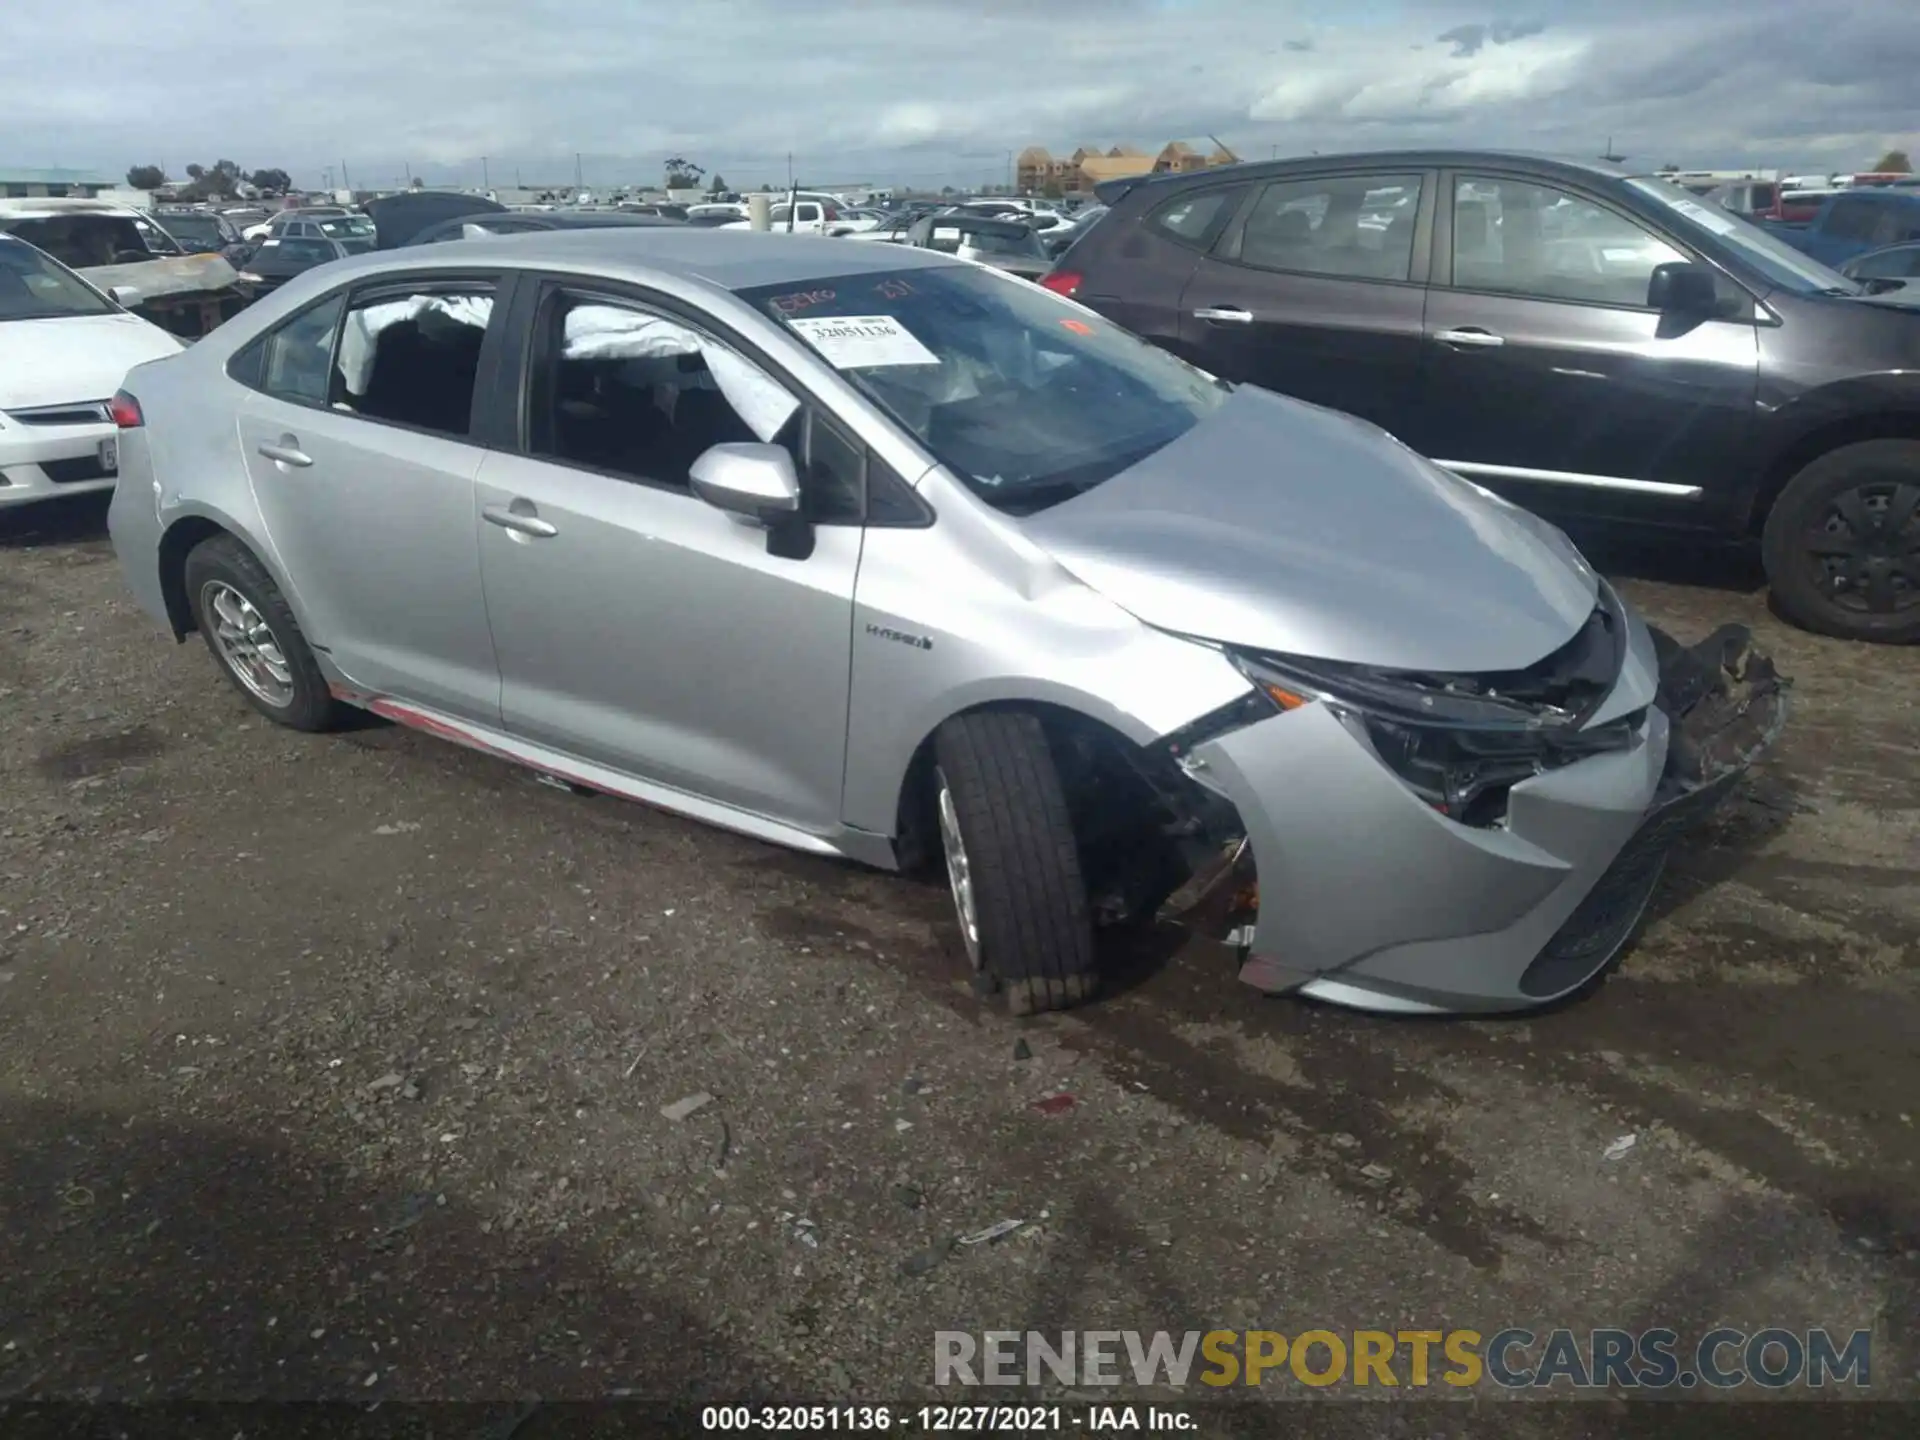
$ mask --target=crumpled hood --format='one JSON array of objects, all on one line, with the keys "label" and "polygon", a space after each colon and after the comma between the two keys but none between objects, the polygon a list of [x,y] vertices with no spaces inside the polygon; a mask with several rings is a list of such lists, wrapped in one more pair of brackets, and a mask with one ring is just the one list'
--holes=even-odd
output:
[{"label": "crumpled hood", "polygon": [[1569,641],[1596,604],[1598,579],[1559,530],[1417,456],[1376,426],[1243,385],[1213,416],[1161,451],[1082,495],[1019,521],[1026,533],[1077,578],[1151,625],[1236,646],[1388,668],[1465,672],[1523,669]]},{"label": "crumpled hood", "polygon": [[115,312],[100,315],[0,321],[0,410],[20,409],[108,399],[116,392],[132,366],[179,352],[183,347],[178,339],[137,316]]}]

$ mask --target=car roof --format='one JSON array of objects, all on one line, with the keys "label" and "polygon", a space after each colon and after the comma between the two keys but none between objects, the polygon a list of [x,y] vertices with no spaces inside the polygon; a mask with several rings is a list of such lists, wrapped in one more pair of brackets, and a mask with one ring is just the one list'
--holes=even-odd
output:
[{"label": "car roof", "polygon": [[1531,170],[1544,175],[1614,179],[1662,177],[1653,172],[1631,168],[1607,160],[1564,154],[1518,150],[1423,149],[1343,152],[1234,163],[1191,172],[1115,178],[1096,187],[1096,195],[1133,192],[1138,189],[1164,190],[1241,179],[1261,179],[1352,168],[1391,169],[1468,168],[1491,165]]},{"label": "car roof", "polygon": [[962,265],[961,261],[931,251],[857,244],[834,238],[700,228],[677,225],[590,226],[474,238],[453,246],[406,247],[342,261],[341,274],[350,267],[361,274],[428,268],[467,268],[489,261],[530,269],[546,264],[568,269],[587,269],[609,278],[627,278],[644,283],[659,276],[704,281],[732,291],[782,283],[799,283],[843,275]]}]

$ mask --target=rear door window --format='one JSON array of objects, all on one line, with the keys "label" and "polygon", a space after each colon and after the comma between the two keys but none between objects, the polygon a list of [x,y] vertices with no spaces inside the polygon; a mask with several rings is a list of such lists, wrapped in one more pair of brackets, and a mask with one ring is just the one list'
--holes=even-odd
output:
[{"label": "rear door window", "polygon": [[346,315],[334,361],[328,393],[329,408],[388,423],[462,439],[468,437],[480,356],[493,308],[491,286],[467,284],[429,285],[416,290],[388,289],[356,298]]},{"label": "rear door window", "polygon": [[1422,179],[1418,174],[1348,175],[1277,182],[1265,187],[1236,234],[1228,237],[1223,258],[1258,268],[1349,278],[1404,281],[1410,278]]}]

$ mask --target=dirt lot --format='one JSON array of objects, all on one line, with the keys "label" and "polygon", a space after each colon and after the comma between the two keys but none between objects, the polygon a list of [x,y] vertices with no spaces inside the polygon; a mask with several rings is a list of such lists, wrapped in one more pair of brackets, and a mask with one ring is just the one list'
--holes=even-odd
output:
[{"label": "dirt lot", "polygon": [[[937,888],[791,855],[638,807],[549,790],[508,766],[390,726],[305,738],[253,719],[197,643],[175,648],[125,598],[96,506],[0,522],[0,1395],[561,1398],[617,1393],[895,1400],[931,1396],[933,1329],[1576,1327],[1872,1327],[1875,1394],[1920,1395],[1920,654],[1846,646],[1783,630],[1749,588],[1630,581],[1628,593],[1686,640],[1728,617],[1753,622],[1797,686],[1795,715],[1774,761],[1677,863],[1645,939],[1599,996],[1547,1016],[1487,1023],[1395,1023],[1252,994],[1211,949],[1133,955],[1139,983],[1077,1015],[1016,1024],[971,996]],[[997,1244],[948,1245],[1004,1218],[1028,1223]],[[716,1098],[680,1121],[661,1108],[703,1090]]]}]

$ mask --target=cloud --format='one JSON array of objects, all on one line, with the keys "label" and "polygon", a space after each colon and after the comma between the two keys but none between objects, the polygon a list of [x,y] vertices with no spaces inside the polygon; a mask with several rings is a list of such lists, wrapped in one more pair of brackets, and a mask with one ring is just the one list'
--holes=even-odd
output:
[{"label": "cloud", "polygon": [[1246,155],[1425,144],[1566,149],[1592,155],[1607,142],[1648,162],[1860,167],[1891,146],[1920,148],[1912,75],[1920,72],[1920,20],[1910,0],[1859,0],[1844,9],[1773,0],[1520,0],[1354,0],[1336,9],[1302,0],[720,0],[640,7],[624,0],[344,0],[305,6],[265,0],[8,0],[0,6],[0,55],[34,57],[0,84],[0,165],[89,165],[118,173],[134,162],[236,161],[285,167],[308,185],[345,166],[357,184],[395,184],[408,172],[443,181],[502,181],[571,178],[577,152],[589,180],[653,180],[675,152],[744,184],[785,180],[788,151],[802,179],[974,184],[1006,178],[1009,154],[1033,142],[1055,149],[1218,136]]}]

